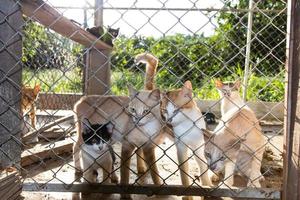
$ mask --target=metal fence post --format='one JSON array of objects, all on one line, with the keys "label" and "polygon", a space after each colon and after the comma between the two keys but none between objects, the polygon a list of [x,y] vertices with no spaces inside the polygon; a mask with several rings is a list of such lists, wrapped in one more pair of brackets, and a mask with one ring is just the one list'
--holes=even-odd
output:
[{"label": "metal fence post", "polygon": [[246,50],[245,67],[244,75],[243,88],[243,100],[246,101],[247,99],[247,92],[249,73],[250,63],[251,43],[251,39],[253,20],[253,0],[250,0],[249,3],[248,23],[247,28],[247,39]]},{"label": "metal fence post", "polygon": [[83,92],[87,95],[102,94],[107,94],[110,88],[110,54],[111,50],[99,50],[95,48],[92,47],[91,49],[88,49],[86,60],[87,65],[85,73],[85,92]]},{"label": "metal fence post", "polygon": [[284,159],[284,168],[283,189],[282,200],[296,200],[300,199],[300,193],[299,189],[300,181],[300,175],[299,171],[300,163],[299,155],[300,149],[300,100],[299,96],[300,92],[299,83],[300,52],[300,15],[299,11],[300,7],[300,0],[288,0],[288,15],[287,38],[287,50],[286,77],[287,77],[285,102],[286,102],[285,124]]},{"label": "metal fence post", "polygon": [[21,142],[20,144],[22,117],[20,115],[20,94],[22,70],[21,62],[22,52],[22,39],[20,33],[23,24],[21,8],[15,0],[3,0],[0,4],[0,78],[0,170],[10,166],[19,164],[21,157]]}]

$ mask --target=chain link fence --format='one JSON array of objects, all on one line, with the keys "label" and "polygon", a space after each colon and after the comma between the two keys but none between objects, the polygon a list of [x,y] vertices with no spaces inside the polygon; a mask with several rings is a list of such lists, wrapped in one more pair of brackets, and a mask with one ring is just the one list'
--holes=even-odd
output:
[{"label": "chain link fence", "polygon": [[1,171],[0,188],[11,188],[0,193],[6,199],[15,199],[18,191],[26,198],[43,198],[43,193],[32,193],[31,191],[47,192],[48,198],[59,199],[131,199],[144,199],[156,194],[163,199],[191,199],[201,197],[214,199],[226,197],[260,199],[280,199],[283,171],[283,138],[285,58],[287,13],[285,1],[242,0],[238,1],[215,0],[208,2],[192,0],[179,1],[175,0],[128,0],[124,1],[106,0],[85,1],[25,0],[5,0],[0,6],[0,81],[1,94],[0,131],[0,165]]}]

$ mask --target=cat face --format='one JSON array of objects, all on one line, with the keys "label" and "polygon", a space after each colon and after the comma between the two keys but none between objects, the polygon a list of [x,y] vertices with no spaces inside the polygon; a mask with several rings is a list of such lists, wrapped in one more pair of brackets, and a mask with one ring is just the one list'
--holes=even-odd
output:
[{"label": "cat face", "polygon": [[194,103],[192,100],[192,86],[190,81],[186,81],[184,85],[181,89],[166,92],[163,99],[161,108],[163,116],[164,116],[165,120],[173,125],[179,123],[186,118],[184,114],[182,113],[183,109],[190,109],[194,107]]},{"label": "cat face", "polygon": [[217,147],[217,146],[210,142],[208,142],[205,147],[205,156],[207,160],[208,165],[211,170],[217,173],[222,171],[224,168],[224,161],[226,160],[226,156],[222,153],[221,149]]},{"label": "cat face", "polygon": [[113,37],[111,38],[116,38],[118,36],[119,32],[119,28],[115,29],[114,29],[110,27],[108,27],[108,33]]},{"label": "cat face", "polygon": [[224,170],[224,166],[226,161],[232,162],[229,158],[236,158],[239,151],[241,145],[239,141],[237,140],[227,139],[231,137],[229,137],[225,134],[221,134],[213,137],[206,143],[205,148],[205,156],[207,160],[208,165],[210,169],[217,173],[222,171]]},{"label": "cat face", "polygon": [[131,99],[131,101],[129,104],[128,110],[132,117],[133,121],[136,125],[142,126],[151,121],[155,120],[158,117],[154,114],[156,111],[156,109],[159,109],[160,101],[160,91],[157,89],[150,91],[141,91],[139,92],[132,87],[130,86],[128,87]]},{"label": "cat face", "polygon": [[112,132],[112,126],[110,123],[104,124],[92,124],[86,119],[84,119],[82,123],[83,125],[83,131],[82,135],[84,143],[92,150],[98,153],[102,151],[103,150],[107,149],[107,145],[111,138]]},{"label": "cat face", "polygon": [[215,81],[215,85],[218,90],[221,97],[221,98],[226,97],[231,97],[233,93],[234,94],[236,93],[239,94],[240,85],[240,81],[238,79],[235,83],[229,82],[225,83],[221,82],[223,81],[217,80]]}]

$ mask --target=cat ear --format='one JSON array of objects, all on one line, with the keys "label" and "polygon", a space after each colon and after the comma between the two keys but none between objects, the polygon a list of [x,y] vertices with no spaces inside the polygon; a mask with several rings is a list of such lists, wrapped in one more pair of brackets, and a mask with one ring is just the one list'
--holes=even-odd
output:
[{"label": "cat ear", "polygon": [[217,79],[216,81],[215,79],[215,87],[218,89],[222,89],[223,85],[223,82]]},{"label": "cat ear", "polygon": [[91,125],[88,119],[86,118],[85,117],[82,121],[83,127],[83,132],[86,133],[91,129]]},{"label": "cat ear", "polygon": [[112,135],[114,126],[110,121],[106,126],[108,131],[110,134],[111,135]]},{"label": "cat ear", "polygon": [[192,98],[192,83],[190,81],[186,81],[184,84],[183,88],[182,86],[181,94],[186,97]]},{"label": "cat ear", "polygon": [[149,95],[149,98],[151,98],[155,100],[159,100],[160,98],[160,90],[158,89],[154,89],[154,91],[153,89]]},{"label": "cat ear", "polygon": [[112,123],[108,123],[107,126],[108,131],[111,135],[113,131],[113,129],[114,127]]},{"label": "cat ear", "polygon": [[190,90],[192,90],[192,85],[191,81],[187,80],[189,81],[187,81],[184,83],[184,87]]},{"label": "cat ear", "polygon": [[37,95],[40,91],[40,85],[38,84],[34,86],[34,94]]},{"label": "cat ear", "polygon": [[138,93],[138,92],[133,86],[129,84],[127,87],[128,87],[129,94],[131,98],[134,98]]},{"label": "cat ear", "polygon": [[241,146],[241,142],[242,143],[246,141],[246,139],[240,138],[236,138],[231,140],[230,140],[227,145],[227,148],[232,148],[238,150],[239,150]]},{"label": "cat ear", "polygon": [[235,82],[233,87],[237,90],[239,90],[241,85],[241,81],[239,79]]}]

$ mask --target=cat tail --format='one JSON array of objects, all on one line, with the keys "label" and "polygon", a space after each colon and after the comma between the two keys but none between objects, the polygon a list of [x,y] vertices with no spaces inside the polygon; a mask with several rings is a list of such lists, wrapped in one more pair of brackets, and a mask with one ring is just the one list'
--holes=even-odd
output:
[{"label": "cat tail", "polygon": [[152,90],[155,88],[154,79],[156,72],[158,64],[158,60],[156,57],[149,53],[142,53],[137,55],[136,54],[135,61],[137,63],[145,63],[146,65],[146,71],[144,87],[145,90]]}]

